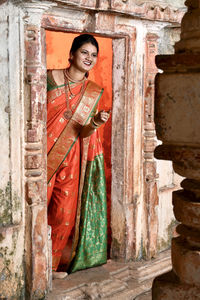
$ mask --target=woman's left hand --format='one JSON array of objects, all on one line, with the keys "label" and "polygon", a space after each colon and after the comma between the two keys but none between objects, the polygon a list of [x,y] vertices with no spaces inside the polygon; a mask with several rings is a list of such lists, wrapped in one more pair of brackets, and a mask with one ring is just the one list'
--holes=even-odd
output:
[{"label": "woman's left hand", "polygon": [[108,121],[108,118],[109,120],[111,110],[106,111],[102,110],[103,111],[98,112],[98,114],[94,116],[94,122],[98,125],[100,126]]}]

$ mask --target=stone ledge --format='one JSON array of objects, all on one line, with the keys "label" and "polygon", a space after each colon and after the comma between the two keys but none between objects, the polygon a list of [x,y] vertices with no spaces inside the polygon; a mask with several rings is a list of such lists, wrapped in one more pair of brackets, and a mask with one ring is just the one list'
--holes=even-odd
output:
[{"label": "stone ledge", "polygon": [[47,300],[88,299],[115,299],[130,300],[144,294],[146,297],[150,297],[150,291],[154,277],[170,270],[171,268],[170,250],[159,253],[158,257],[150,261],[146,261],[126,263],[121,263],[110,260],[105,265],[77,272],[69,275],[66,279],[58,280],[53,280],[53,291],[47,295]]}]

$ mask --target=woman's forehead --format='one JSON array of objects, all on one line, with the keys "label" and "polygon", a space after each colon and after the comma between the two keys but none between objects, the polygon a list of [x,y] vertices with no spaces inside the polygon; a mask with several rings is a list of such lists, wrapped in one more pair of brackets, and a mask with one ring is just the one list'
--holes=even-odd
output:
[{"label": "woman's forehead", "polygon": [[79,49],[84,49],[89,50],[95,52],[97,52],[97,50],[96,46],[95,46],[89,42],[90,43],[86,42],[88,43],[84,43]]}]

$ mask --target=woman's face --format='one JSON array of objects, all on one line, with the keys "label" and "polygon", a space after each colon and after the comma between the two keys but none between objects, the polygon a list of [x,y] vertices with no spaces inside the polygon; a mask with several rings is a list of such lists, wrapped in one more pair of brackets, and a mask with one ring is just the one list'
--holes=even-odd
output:
[{"label": "woman's face", "polygon": [[97,61],[97,55],[98,55],[96,47],[90,43],[85,43],[87,44],[82,45],[75,53],[70,55],[71,61],[71,65],[81,71],[85,73],[89,71],[93,68]]}]

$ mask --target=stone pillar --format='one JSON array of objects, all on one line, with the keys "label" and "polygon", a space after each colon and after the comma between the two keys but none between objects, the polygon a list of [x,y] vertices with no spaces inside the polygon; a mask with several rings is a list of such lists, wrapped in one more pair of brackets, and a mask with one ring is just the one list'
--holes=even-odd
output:
[{"label": "stone pillar", "polygon": [[200,26],[199,18],[200,16],[200,0],[189,0],[185,2],[188,7],[188,11],[183,18],[181,27],[182,31],[181,35],[181,39],[175,46],[175,55],[157,57],[157,66],[165,72],[162,74],[158,74],[156,80],[155,114],[156,130],[158,138],[164,143],[155,149],[155,156],[159,159],[173,160],[174,171],[185,178],[181,184],[182,189],[173,193],[173,199],[174,213],[177,221],[181,223],[177,226],[177,232],[179,236],[172,239],[172,259],[173,271],[156,278],[154,281],[152,291],[152,300],[164,300],[199,299],[200,291],[200,124],[199,120],[200,104]]},{"label": "stone pillar", "polygon": [[26,205],[25,222],[26,226],[25,243],[26,294],[28,299],[43,299],[51,286],[51,275],[50,266],[51,258],[48,258],[52,250],[48,251],[49,245],[52,244],[48,240],[47,213],[46,184],[46,96],[46,76],[45,31],[41,26],[41,20],[43,13],[52,6],[48,1],[19,1],[15,1],[14,4],[19,6],[21,12],[22,44],[22,54],[24,57],[24,67],[23,72],[25,85],[22,94],[24,97],[24,106],[25,150],[25,165]]},{"label": "stone pillar", "polygon": [[147,259],[150,259],[156,255],[157,251],[158,218],[157,209],[158,211],[158,194],[156,178],[157,177],[156,168],[156,163],[154,157],[154,152],[156,144],[155,135],[154,112],[154,81],[157,70],[155,63],[155,56],[157,52],[158,45],[157,44],[158,36],[149,32],[146,36],[146,49],[144,73],[144,100],[145,98],[144,107],[144,186],[146,229],[145,250]]}]

